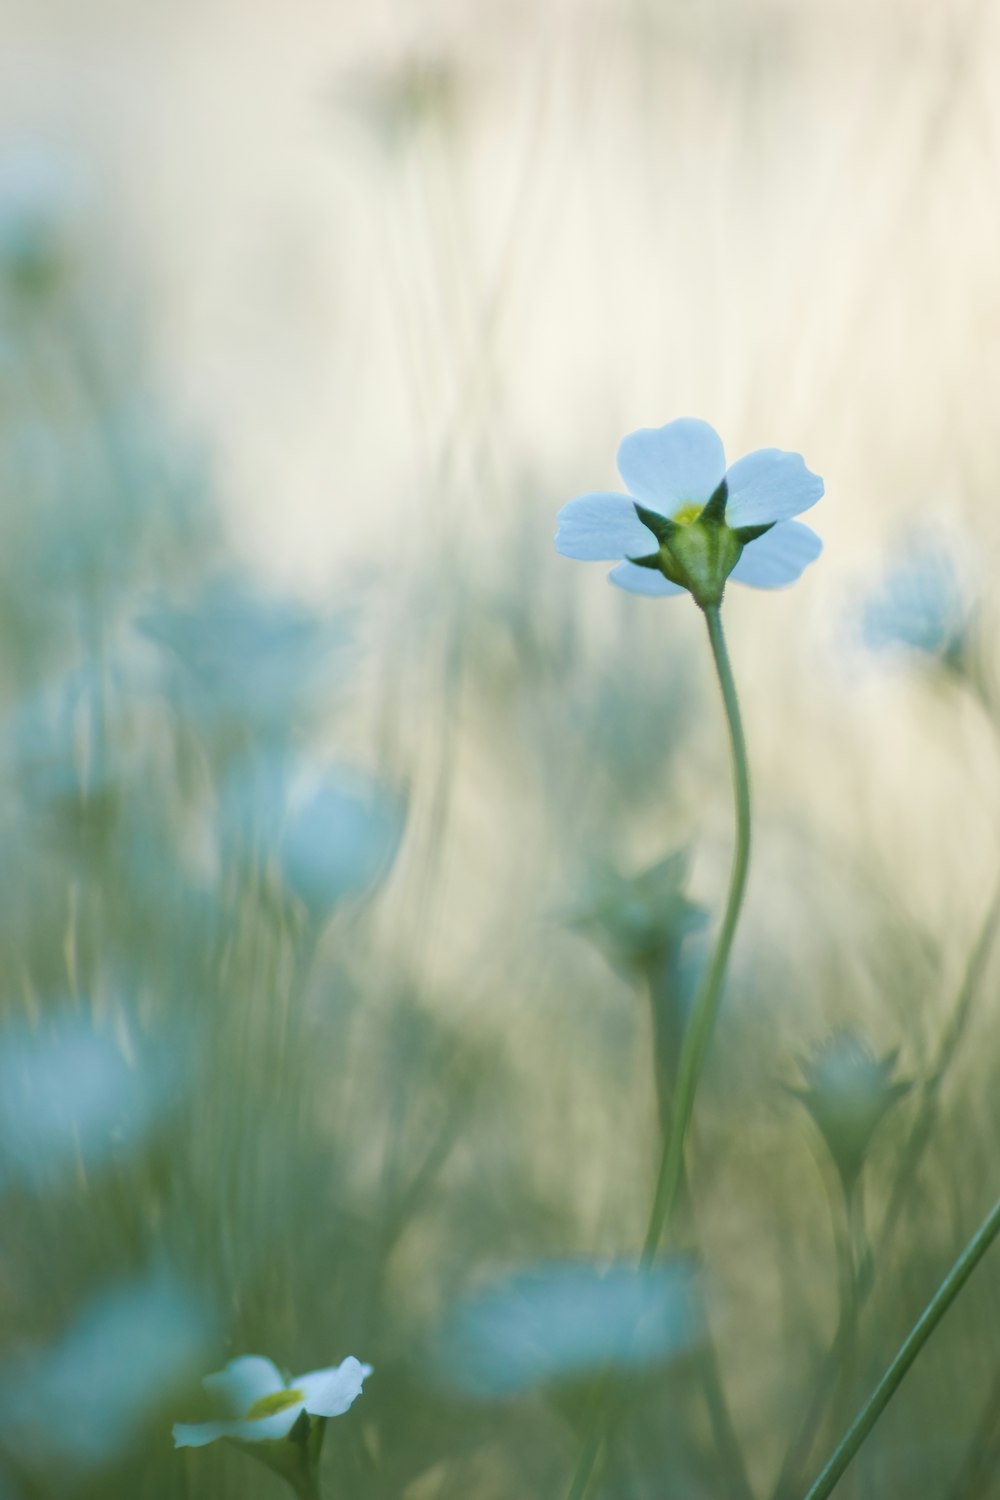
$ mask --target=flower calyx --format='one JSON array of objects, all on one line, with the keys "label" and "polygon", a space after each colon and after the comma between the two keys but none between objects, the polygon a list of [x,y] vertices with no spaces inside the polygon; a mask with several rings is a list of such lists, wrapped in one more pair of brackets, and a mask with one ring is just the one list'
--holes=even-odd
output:
[{"label": "flower calyx", "polygon": [[702,609],[717,607],[721,602],[726,581],[740,559],[745,545],[771,529],[770,524],[733,529],[726,522],[727,484],[724,478],[705,505],[694,503],[681,506],[672,517],[665,516],[635,501],[634,506],[638,518],[652,533],[659,545],[656,552],[627,559],[637,566],[658,570],[670,581],[687,590]]}]

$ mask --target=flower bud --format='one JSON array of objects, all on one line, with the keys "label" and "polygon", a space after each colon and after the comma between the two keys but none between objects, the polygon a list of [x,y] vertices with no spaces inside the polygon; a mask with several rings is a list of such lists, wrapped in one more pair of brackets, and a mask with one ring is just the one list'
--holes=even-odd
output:
[{"label": "flower bud", "polygon": [[685,936],[706,926],[707,913],[683,893],[689,865],[688,851],[682,848],[634,876],[626,876],[609,866],[592,875],[587,893],[570,916],[571,924],[593,940],[617,972],[632,976],[660,966],[674,954]]},{"label": "flower bud", "polygon": [[808,1109],[821,1133],[848,1192],[857,1180],[876,1130],[889,1110],[911,1087],[909,1082],[892,1080],[898,1054],[896,1050],[877,1059],[864,1040],[848,1030],[833,1034],[802,1066],[808,1087],[792,1090]]}]

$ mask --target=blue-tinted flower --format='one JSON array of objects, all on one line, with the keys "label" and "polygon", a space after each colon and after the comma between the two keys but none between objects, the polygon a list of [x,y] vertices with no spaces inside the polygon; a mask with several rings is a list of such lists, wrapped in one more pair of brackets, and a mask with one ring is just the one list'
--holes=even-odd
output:
[{"label": "blue-tinted flower", "polygon": [[334,657],[344,649],[349,631],[346,614],[332,620],[322,619],[299,600],[269,597],[240,576],[225,576],[206,584],[192,609],[183,609],[161,599],[135,621],[140,632],[172,653],[185,670],[193,708],[205,725],[221,731],[243,728],[258,738],[283,742],[298,722],[324,702]]},{"label": "blue-tinted flower", "polygon": [[459,1303],[449,1316],[438,1343],[437,1356],[445,1380],[469,1394],[490,1398],[514,1395],[550,1383],[583,1379],[606,1370],[643,1371],[663,1365],[698,1341],[702,1334],[702,1317],[692,1264],[673,1258],[646,1268],[623,1262],[601,1265],[586,1261],[548,1262],[515,1273]]},{"label": "blue-tinted flower", "polygon": [[952,664],[960,663],[965,646],[970,613],[952,558],[931,540],[917,545],[896,563],[866,600],[862,612],[862,627],[865,644],[874,651],[902,649],[941,659]]},{"label": "blue-tinted flower", "polygon": [[824,493],[823,481],[810,471],[799,454],[773,449],[756,450],[726,467],[722,442],[710,424],[685,417],[657,429],[641,429],[622,439],[616,464],[629,493],[592,492],[570,501],[559,512],[555,548],[565,556],[586,561],[622,560],[610,573],[610,581],[629,591],[650,595],[669,595],[689,591],[703,607],[719,604],[727,577],[758,588],[778,588],[794,582],[822,550],[822,542],[807,526],[790,519],[815,504]]},{"label": "blue-tinted flower", "polygon": [[82,1162],[89,1170],[101,1169],[121,1153],[135,1149],[172,1108],[179,1069],[178,1046],[182,1039],[176,1032],[154,1051],[139,1044],[139,1057],[126,1058],[120,1038],[106,1028],[98,1028],[84,1015],[66,1009],[34,1029],[19,1022],[0,1029],[0,1193],[13,1182],[42,1186],[73,1174]]},{"label": "blue-tinted flower", "polygon": [[31,1463],[66,1465],[70,1473],[108,1463],[137,1437],[144,1423],[183,1388],[210,1352],[217,1328],[215,1312],[201,1293],[163,1267],[97,1293],[80,1310],[71,1326],[49,1347],[37,1347],[0,1368],[0,1440]]},{"label": "blue-tinted flower", "polygon": [[387,872],[395,857],[403,831],[404,809],[401,801],[386,785],[343,767],[331,772],[293,809],[281,845],[280,867],[290,889],[298,896],[315,922],[324,923],[338,906],[371,890]]},{"label": "blue-tinted flower", "polygon": [[340,1365],[307,1373],[286,1382],[274,1364],[262,1356],[250,1355],[231,1360],[223,1371],[203,1378],[204,1389],[223,1406],[228,1414],[223,1419],[194,1425],[176,1424],[172,1430],[176,1447],[200,1447],[224,1437],[247,1442],[279,1442],[288,1436],[303,1412],[315,1418],[328,1418],[344,1414],[361,1393],[365,1378],[372,1373],[372,1367],[349,1355]]}]

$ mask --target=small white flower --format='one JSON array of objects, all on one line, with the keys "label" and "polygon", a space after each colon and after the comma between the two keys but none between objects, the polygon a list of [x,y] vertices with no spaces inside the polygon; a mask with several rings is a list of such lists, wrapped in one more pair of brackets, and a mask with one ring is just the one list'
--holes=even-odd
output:
[{"label": "small white flower", "polygon": [[302,1412],[321,1419],[344,1414],[361,1393],[364,1379],[372,1373],[372,1367],[349,1355],[340,1365],[303,1374],[287,1384],[274,1364],[264,1357],[249,1354],[230,1361],[223,1371],[204,1377],[204,1388],[230,1410],[228,1418],[194,1425],[174,1424],[173,1434],[176,1447],[199,1447],[225,1437],[251,1442],[278,1441],[288,1436]]},{"label": "small white flower", "polygon": [[582,561],[623,560],[610,572],[610,582],[631,592],[662,596],[690,591],[701,605],[717,604],[726,578],[758,588],[778,588],[794,582],[823,549],[820,539],[807,527],[791,518],[815,504],[824,493],[823,480],[811,472],[798,454],[765,448],[742,457],[727,468],[721,438],[707,422],[683,417],[657,429],[641,429],[622,439],[616,463],[629,494],[596,491],[569,501],[559,512],[555,546],[561,554]]}]

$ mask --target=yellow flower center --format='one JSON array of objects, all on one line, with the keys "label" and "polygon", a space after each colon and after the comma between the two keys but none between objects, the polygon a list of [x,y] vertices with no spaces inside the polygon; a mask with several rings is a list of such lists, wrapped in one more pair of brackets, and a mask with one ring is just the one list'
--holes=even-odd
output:
[{"label": "yellow flower center", "polygon": [[246,1414],[245,1420],[253,1420],[273,1415],[303,1400],[303,1394],[299,1389],[292,1388],[278,1391],[262,1397],[255,1401]]},{"label": "yellow flower center", "polygon": [[674,522],[683,525],[687,525],[697,519],[703,508],[701,504],[690,502],[681,506],[678,510],[674,512],[671,518]]}]

